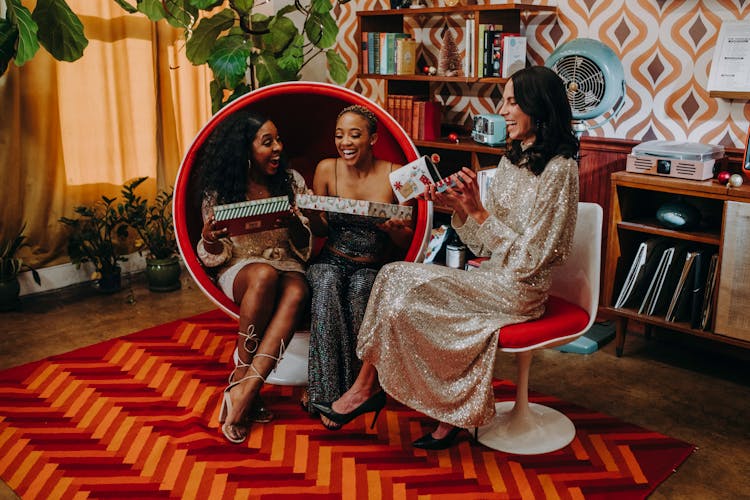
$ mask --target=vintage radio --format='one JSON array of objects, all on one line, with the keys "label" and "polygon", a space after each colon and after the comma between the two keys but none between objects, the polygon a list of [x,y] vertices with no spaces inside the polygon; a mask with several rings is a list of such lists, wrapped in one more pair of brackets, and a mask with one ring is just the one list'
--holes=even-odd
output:
[{"label": "vintage radio", "polygon": [[724,156],[724,147],[719,145],[711,145],[691,142],[655,140],[642,143],[634,147],[627,159],[626,170],[630,172],[649,174],[696,180],[705,180],[713,177],[715,161]]},{"label": "vintage radio", "polygon": [[506,124],[504,119],[501,115],[495,114],[479,114],[474,117],[473,122],[473,129],[471,135],[474,141],[492,146],[496,146],[504,143],[506,138]]}]

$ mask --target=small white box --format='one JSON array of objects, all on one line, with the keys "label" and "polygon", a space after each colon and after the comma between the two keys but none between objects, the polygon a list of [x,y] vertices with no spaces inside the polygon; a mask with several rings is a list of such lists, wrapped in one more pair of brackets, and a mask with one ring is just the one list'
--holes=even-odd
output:
[{"label": "small white box", "polygon": [[526,36],[505,36],[502,40],[502,72],[501,74],[503,78],[508,78],[514,73],[526,67]]}]

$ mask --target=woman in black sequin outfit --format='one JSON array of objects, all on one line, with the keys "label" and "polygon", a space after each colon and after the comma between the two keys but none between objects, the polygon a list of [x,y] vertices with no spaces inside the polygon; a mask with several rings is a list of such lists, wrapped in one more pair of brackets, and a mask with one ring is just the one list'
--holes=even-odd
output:
[{"label": "woman in black sequin outfit", "polygon": [[[365,311],[372,285],[379,269],[391,257],[397,257],[393,249],[406,248],[411,240],[411,228],[405,221],[395,220],[384,221],[378,218],[329,212],[317,217],[310,215],[315,233],[327,237],[326,245],[314,263],[308,268],[307,277],[312,291],[310,348],[308,373],[309,383],[307,395],[303,397],[302,406],[311,409],[309,402],[328,403],[336,400],[352,385],[362,365],[355,352],[357,334]],[[388,203],[396,202],[387,175],[400,166],[374,157],[373,146],[377,140],[377,120],[371,110],[355,104],[344,109],[338,116],[335,133],[335,142],[339,157],[322,160],[316,168],[313,184],[314,194]],[[338,425],[323,416],[323,424],[330,429],[337,429]]]}]

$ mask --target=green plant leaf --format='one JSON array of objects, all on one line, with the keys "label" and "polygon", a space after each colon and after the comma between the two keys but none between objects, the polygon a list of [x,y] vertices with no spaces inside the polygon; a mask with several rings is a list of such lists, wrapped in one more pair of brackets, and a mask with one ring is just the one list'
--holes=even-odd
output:
[{"label": "green plant leaf", "polygon": [[137,7],[135,7],[125,0],[115,0],[115,3],[120,6],[123,10],[129,14],[134,14],[139,11]]},{"label": "green plant leaf", "polygon": [[205,10],[210,10],[222,4],[224,0],[190,0],[190,4],[194,7],[198,9]]},{"label": "green plant leaf", "polygon": [[82,57],[85,48],[88,44],[88,40],[84,34],[82,23],[64,0],[38,0],[36,7],[32,15],[33,20],[37,23],[39,30],[37,34],[38,39],[45,48],[55,59],[69,62],[74,61]]},{"label": "green plant leaf", "polygon": [[246,83],[242,83],[235,87],[234,92],[229,96],[224,104],[228,104],[239,97],[245,94],[250,92],[252,90],[249,85],[245,84]]},{"label": "green plant leaf", "polygon": [[261,45],[264,50],[274,54],[281,53],[294,39],[299,33],[295,24],[289,18],[274,16],[268,24],[269,32],[261,36]]},{"label": "green plant leaf", "polygon": [[221,32],[227,30],[233,26],[235,21],[234,13],[229,9],[225,9],[211,17],[202,19],[186,43],[186,54],[189,60],[195,65],[199,65],[205,63],[211,54],[212,50],[217,39]]},{"label": "green plant leaf", "polygon": [[298,80],[299,76],[298,73],[285,70],[280,66],[276,58],[271,54],[265,52],[258,55],[255,61],[255,72],[258,83],[262,86],[280,82]]},{"label": "green plant leaf", "polygon": [[215,78],[223,88],[233,89],[244,79],[251,50],[251,44],[241,36],[235,35],[223,36],[217,40],[212,53],[208,60],[209,66],[212,70]]},{"label": "green plant leaf", "polygon": [[0,19],[0,75],[4,74],[10,61],[14,57],[15,49],[15,45],[18,38],[18,30],[14,24],[4,19]]},{"label": "green plant leaf", "polygon": [[274,18],[263,14],[253,14],[250,18],[252,27],[254,31],[263,31],[269,29],[269,23]]},{"label": "green plant leaf", "polygon": [[230,6],[238,12],[244,16],[248,15],[252,9],[254,5],[254,0],[230,0]]},{"label": "green plant leaf", "polygon": [[332,3],[328,0],[312,0],[311,5],[311,10],[316,13],[323,14],[329,12],[332,8]]},{"label": "green plant leaf", "polygon": [[333,50],[326,50],[326,57],[328,66],[328,70],[332,80],[339,85],[345,84],[348,74],[348,69],[345,63],[339,54]]},{"label": "green plant leaf", "polygon": [[286,73],[292,75],[296,75],[300,70],[304,61],[304,55],[303,51],[304,41],[304,37],[298,33],[293,40],[282,53],[280,57],[277,58],[277,62],[280,68]]},{"label": "green plant leaf", "polygon": [[167,14],[161,1],[162,0],[137,0],[137,11],[138,11],[144,14],[152,21],[158,21],[167,17]]},{"label": "green plant leaf", "polygon": [[132,14],[138,12],[138,8],[134,6],[125,0],[114,0],[117,4],[127,12]]},{"label": "green plant leaf", "polygon": [[217,80],[215,79],[210,82],[210,93],[212,105],[212,114],[214,114],[220,110],[223,104],[224,90]]},{"label": "green plant leaf", "polygon": [[294,3],[291,3],[281,8],[276,14],[277,18],[278,17],[284,16],[290,13],[300,12],[299,11],[299,10]]},{"label": "green plant leaf", "polygon": [[163,5],[165,12],[165,17],[170,25],[180,28],[184,28],[186,29],[194,25],[198,18],[198,9],[191,5],[189,0],[163,0],[162,6]]},{"label": "green plant leaf", "polygon": [[8,18],[16,27],[18,31],[18,42],[14,58],[16,66],[21,66],[31,59],[32,59],[39,48],[39,42],[37,38],[38,27],[36,23],[32,18],[30,11],[20,3],[20,0],[7,0],[7,12]]},{"label": "green plant leaf", "polygon": [[338,32],[338,28],[335,21],[329,13],[324,14],[312,13],[305,23],[304,29],[308,39],[317,47],[321,49],[327,49],[335,44]]}]

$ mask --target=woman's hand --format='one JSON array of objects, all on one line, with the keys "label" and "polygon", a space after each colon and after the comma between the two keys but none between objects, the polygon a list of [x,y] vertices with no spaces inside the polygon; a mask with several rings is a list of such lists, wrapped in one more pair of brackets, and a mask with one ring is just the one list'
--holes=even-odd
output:
[{"label": "woman's hand", "polygon": [[476,172],[464,166],[462,169],[451,177],[455,179],[456,187],[447,189],[458,193],[456,197],[459,204],[461,205],[463,212],[475,219],[478,224],[482,224],[487,218],[489,214],[482,204]]},{"label": "woman's hand", "polygon": [[414,232],[409,220],[392,218],[387,220],[384,222],[377,225],[379,229],[387,233],[396,246],[402,248],[407,248],[411,243]]},{"label": "woman's hand", "polygon": [[223,246],[219,240],[228,236],[228,228],[217,228],[215,218],[212,214],[209,219],[204,223],[201,234],[201,237],[204,243],[204,246],[209,253],[218,254],[223,250]]}]

